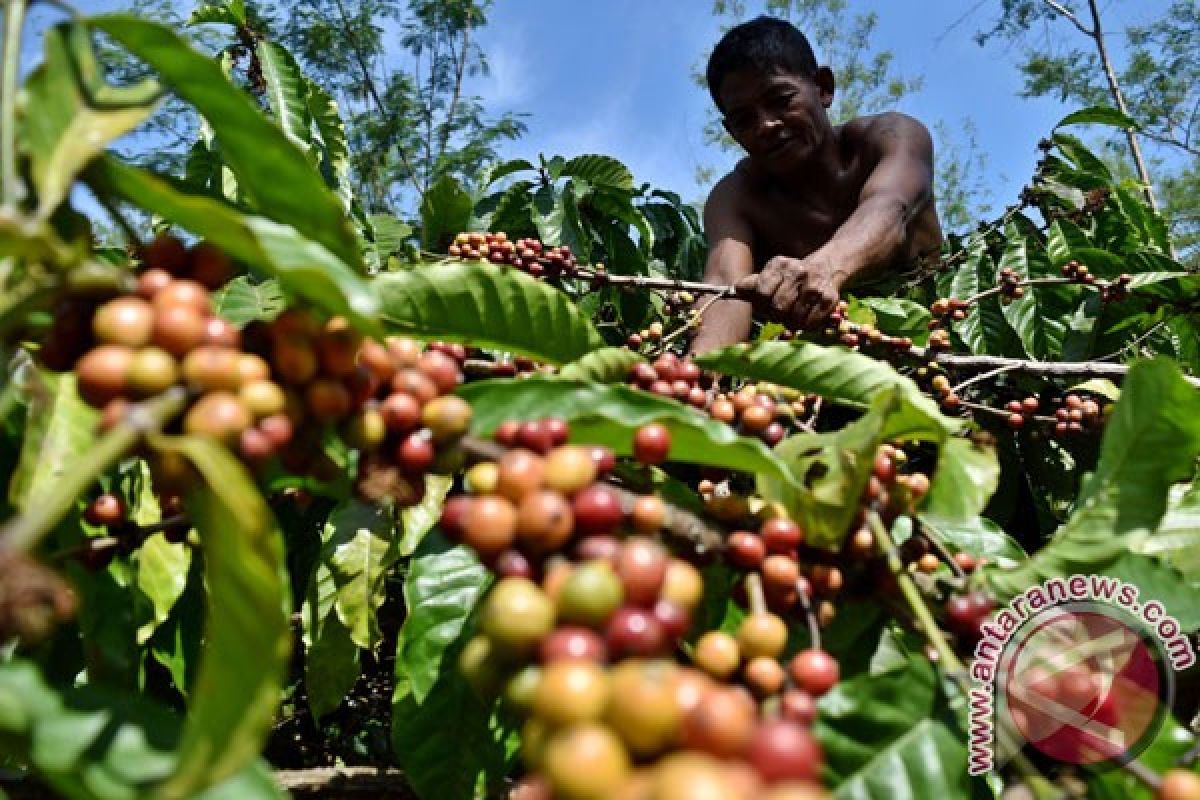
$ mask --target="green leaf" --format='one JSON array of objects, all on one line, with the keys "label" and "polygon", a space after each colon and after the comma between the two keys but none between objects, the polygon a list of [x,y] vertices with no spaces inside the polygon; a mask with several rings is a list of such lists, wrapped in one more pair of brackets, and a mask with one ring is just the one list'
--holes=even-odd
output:
[{"label": "green leaf", "polygon": [[568,245],[578,257],[586,260],[585,236],[580,228],[574,193],[569,185],[561,189],[550,183],[539,188],[533,195],[533,220],[538,232],[539,238],[548,246]]},{"label": "green leaf", "polygon": [[9,500],[14,508],[22,510],[36,507],[53,490],[64,474],[73,469],[80,454],[88,450],[95,437],[97,414],[78,397],[74,373],[52,373],[28,367],[35,384],[30,392],[20,458],[9,485]]},{"label": "green leaf", "polygon": [[273,721],[291,651],[289,626],[290,594],[284,575],[283,544],[270,511],[243,465],[221,446],[208,439],[155,437],[156,447],[177,451],[191,462],[206,482],[185,497],[186,507],[204,546],[208,608],[204,654],[181,739],[178,766],[161,790],[162,798],[188,798],[200,789],[232,775],[258,756]]},{"label": "green leaf", "polygon": [[429,474],[425,478],[425,490],[421,503],[404,509],[401,514],[401,520],[403,532],[399,548],[400,555],[404,558],[413,554],[427,535],[439,521],[446,497],[453,486],[453,477]]},{"label": "green leaf", "polygon": [[1084,264],[1085,260],[1076,254],[1082,250],[1092,248],[1093,244],[1086,234],[1077,224],[1066,219],[1056,219],[1052,223],[1047,233],[1046,250],[1052,267],[1058,269],[1071,260],[1077,260]]},{"label": "green leaf", "polygon": [[1116,127],[1127,130],[1138,128],[1136,121],[1114,108],[1105,106],[1093,106],[1070,113],[1058,122],[1054,127],[1056,129],[1070,125],[1081,124],[1098,124]]},{"label": "green leaf", "polygon": [[1177,366],[1165,358],[1135,363],[1126,378],[1121,397],[1108,424],[1095,472],[1084,483],[1071,516],[1046,546],[1018,568],[1004,571],[988,570],[988,581],[1001,598],[1008,598],[1049,577],[1103,571],[1129,549],[1140,549],[1158,527],[1165,511],[1170,485],[1192,475],[1194,459],[1200,454],[1200,395],[1184,380]]},{"label": "green leaf", "polygon": [[[1025,295],[1001,307],[1002,313],[1020,338],[1026,352],[1035,360],[1043,360],[1061,354],[1063,340],[1067,330],[1066,320],[1053,312],[1065,311],[1049,301],[1055,289],[1048,287],[1025,287]],[[1011,224],[1007,229],[1008,241],[999,265],[1000,269],[1010,268],[1023,280],[1048,276],[1050,271],[1044,255],[1037,245]]]},{"label": "green leaf", "polygon": [[[60,690],[50,686],[32,663],[17,659],[0,665],[0,733],[5,741],[5,755],[30,765],[36,775],[63,797],[115,800],[151,796],[156,783],[171,773],[175,763],[174,749],[179,737],[180,719],[144,696],[91,686]],[[257,759],[215,787],[194,797],[206,800],[281,800],[286,796],[275,785],[268,770]]]},{"label": "green leaf", "polygon": [[1154,558],[1133,552],[1125,552],[1104,569],[1103,574],[1119,578],[1126,583],[1140,588],[1142,605],[1151,599],[1160,601],[1169,615],[1175,618],[1185,634],[1200,630],[1200,595],[1194,575],[1190,581],[1175,568]]},{"label": "green leaf", "polygon": [[246,92],[231,83],[216,60],[192,48],[169,28],[129,14],[112,14],[90,18],[90,23],[147,63],[180,98],[193,105],[212,127],[220,146],[221,157],[237,177],[239,188],[260,212],[284,225],[300,230],[351,269],[361,272],[362,264],[356,239],[339,199],[334,196],[300,150],[292,144],[284,133],[263,115]]},{"label": "green leaf", "polygon": [[883,297],[865,297],[854,301],[860,305],[870,309],[873,313],[875,326],[888,335],[897,336],[906,336],[918,341],[928,336],[928,322],[932,316],[925,306],[905,298]]},{"label": "green leaf", "polygon": [[388,256],[402,252],[407,241],[413,232],[412,227],[393,216],[386,214],[371,214],[370,220],[374,233],[374,239],[372,243],[377,263],[381,269],[386,265]]},{"label": "green leaf", "polygon": [[634,177],[626,166],[616,159],[606,155],[587,154],[575,157],[567,161],[563,167],[560,176],[581,178],[591,183],[626,190],[633,190]]},{"label": "green leaf", "polygon": [[480,190],[486,189],[502,179],[518,172],[533,171],[537,168],[526,159],[513,159],[494,164],[485,173],[479,185]]},{"label": "green leaf", "polygon": [[[998,299],[993,296],[978,302],[975,308],[969,312],[964,320],[954,322],[952,328],[974,354],[983,355],[1004,355],[1018,357],[1026,356],[1022,344],[1003,315]],[[978,294],[981,290],[994,284],[996,269],[984,243],[978,239],[973,239],[970,244],[968,257],[955,274],[951,286],[950,297],[965,300]]]},{"label": "green leaf", "polygon": [[[1195,737],[1172,716],[1167,715],[1150,745],[1137,754],[1137,761],[1145,768],[1160,775],[1179,765],[1181,759],[1196,743]],[[1094,800],[1158,800],[1160,795],[1148,787],[1129,771],[1124,769],[1107,769],[1088,776],[1088,797]]]},{"label": "green leaf", "polygon": [[312,145],[311,121],[306,103],[307,97],[306,80],[294,57],[281,45],[264,39],[258,43],[256,50],[259,63],[261,67],[266,97],[277,124],[291,142],[302,152],[307,152]]},{"label": "green leaf", "polygon": [[1003,568],[1014,567],[1028,558],[1025,550],[998,525],[986,517],[964,520],[945,519],[922,511],[917,518],[926,531],[954,550],[982,557]]},{"label": "green leaf", "polygon": [[457,234],[468,229],[472,210],[472,201],[469,193],[451,175],[444,175],[425,191],[420,208],[422,248],[428,252],[444,253]]},{"label": "green leaf", "polygon": [[255,283],[249,276],[239,276],[213,293],[212,299],[214,310],[217,315],[237,326],[243,326],[252,321],[258,320],[271,321],[286,308],[287,303],[286,298],[277,280],[271,279]]},{"label": "green leaf", "polygon": [[1083,174],[1098,181],[1108,184],[1113,182],[1113,176],[1108,166],[1076,137],[1056,132],[1051,137],[1060,150],[1074,165]]},{"label": "green leaf", "polygon": [[423,702],[419,702],[399,675],[392,708],[392,745],[406,778],[419,797],[441,800],[470,800],[483,795],[475,793],[477,784],[484,775],[503,775],[506,762],[507,750],[503,737],[490,730],[491,712],[476,696],[458,670],[455,656],[447,659],[435,685]]},{"label": "green leaf", "polygon": [[399,555],[394,540],[394,523],[386,509],[357,500],[349,500],[338,506],[328,518],[323,536],[324,543],[318,562],[328,567],[336,587],[335,608],[342,624],[346,626],[354,643],[362,649],[374,649],[381,637],[376,612],[385,600],[385,577]]},{"label": "green leaf", "polygon": [[767,500],[782,503],[806,532],[806,542],[815,547],[836,550],[849,533],[852,520],[858,512],[861,497],[871,473],[876,451],[885,438],[885,427],[888,417],[895,412],[900,400],[893,391],[884,391],[876,399],[870,411],[857,421],[839,430],[826,433],[805,433],[787,438],[775,448],[775,455],[786,461],[796,481],[781,480],[773,476],[760,474],[757,483],[759,493]]},{"label": "green leaf", "polygon": [[1153,536],[1149,537],[1140,544],[1138,552],[1162,559],[1176,567],[1195,585],[1200,585],[1200,485],[1193,484],[1189,487],[1183,486],[1174,487],[1170,494],[1167,510]]},{"label": "green leaf", "polygon": [[999,484],[1000,466],[994,448],[979,446],[966,439],[953,438],[946,441],[939,453],[936,471],[923,510],[932,516],[946,520],[962,522],[971,520],[981,514]]},{"label": "green leaf", "polygon": [[359,649],[352,639],[349,631],[339,618],[335,607],[338,589],[326,560],[322,558],[318,562],[310,578],[301,612],[305,653],[305,686],[309,706],[314,716],[319,719],[335,710],[352,687],[360,674]]},{"label": "green leaf", "polygon": [[938,441],[961,428],[961,423],[942,415],[936,403],[921,391],[914,382],[896,372],[890,365],[868,356],[839,347],[824,347],[810,343],[763,342],[754,344],[740,344],[696,357],[696,364],[723,374],[767,381],[824,397],[833,402],[861,409],[867,408],[876,396],[889,389],[895,389],[899,402],[896,412],[887,420],[885,438],[924,439]]},{"label": "green leaf", "polygon": [[203,4],[194,10],[188,21],[189,26],[212,23],[222,23],[237,27],[246,25],[246,15],[243,0],[228,0],[224,2],[212,2]]},{"label": "green leaf", "polygon": [[222,248],[232,257],[252,265],[277,278],[285,290],[300,296],[329,313],[346,315],[367,331],[373,331],[378,302],[374,294],[354,271],[319,243],[304,237],[295,229],[263,217],[243,214],[218,199],[187,193],[176,183],[147,171],[127,166],[110,156],[96,162],[88,173],[88,180],[101,189],[120,195],[140,206],[182,226]]},{"label": "green leaf", "polygon": [[[77,173],[96,156],[103,152],[109,142],[134,129],[153,112],[159,97],[158,92],[142,89],[137,95],[114,102],[111,96],[101,102],[80,71],[95,69],[94,56],[87,30],[81,26],[63,24],[44,33],[45,53],[43,62],[31,75],[25,88],[27,113],[22,116],[19,141],[28,152],[33,183],[38,195],[38,217],[48,218],[68,196]],[[109,94],[116,92],[109,86]]]},{"label": "green leaf", "polygon": [[515,269],[477,262],[452,262],[419,265],[410,270],[382,275],[371,286],[382,307],[380,319],[389,332],[424,338],[464,342],[477,346],[514,352],[555,364],[572,361],[605,345],[600,335],[566,295]]},{"label": "green leaf", "polygon": [[355,211],[357,204],[350,175],[350,157],[345,127],[336,102],[324,89],[311,80],[305,80],[304,85],[306,109],[315,126],[321,149],[320,169],[326,183],[337,192],[347,213]]},{"label": "green leaf", "polygon": [[599,385],[553,377],[536,376],[520,380],[495,380],[472,383],[460,388],[458,393],[472,404],[474,412],[472,428],[479,435],[489,435],[504,419],[527,420],[555,416],[569,421],[573,441],[607,445],[622,456],[632,453],[632,437],[637,428],[650,422],[660,422],[671,432],[670,460],[767,474],[787,482],[792,480],[787,467],[758,440],[739,436],[729,427],[688,406],[622,385]]},{"label": "green leaf", "polygon": [[[146,538],[136,551],[134,561],[136,571],[135,584],[148,604],[149,618],[141,624],[137,632],[138,645],[143,645],[152,637],[156,629],[168,619],[171,611],[186,589],[192,558],[191,548],[182,542],[170,543],[162,533],[156,533]],[[158,501],[152,489],[149,468],[145,461],[138,461],[136,469],[136,490],[126,494],[132,505],[130,519],[141,526],[158,523],[162,517]]]},{"label": "green leaf", "polygon": [[625,347],[605,347],[588,354],[564,366],[559,373],[562,378],[603,383],[618,383],[624,381],[635,364],[646,361],[643,356]]},{"label": "green leaf", "polygon": [[451,546],[440,534],[427,537],[412,559],[404,586],[405,605],[410,611],[401,630],[396,659],[397,674],[407,678],[413,699],[418,704],[425,703],[443,671],[456,669],[456,664],[447,656],[460,637],[467,621],[490,581],[490,574],[470,549],[464,546]]},{"label": "green leaf", "polygon": [[972,779],[968,776],[965,735],[945,720],[946,713],[937,713],[937,674],[925,659],[914,656],[898,668],[878,674],[867,673],[842,681],[820,700],[818,718],[814,730],[826,753],[825,781],[835,786],[835,797],[846,800],[896,798],[964,798],[972,796]]}]

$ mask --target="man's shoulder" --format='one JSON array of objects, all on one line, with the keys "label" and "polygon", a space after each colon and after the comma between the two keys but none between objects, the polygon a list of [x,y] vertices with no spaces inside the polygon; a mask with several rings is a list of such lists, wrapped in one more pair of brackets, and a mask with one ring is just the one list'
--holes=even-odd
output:
[{"label": "man's shoulder", "polygon": [[839,132],[844,143],[859,144],[883,144],[900,137],[929,137],[928,129],[919,119],[897,111],[887,111],[876,114],[860,116],[841,125]]},{"label": "man's shoulder", "polygon": [[756,182],[748,159],[744,158],[715,184],[709,193],[706,205],[716,204],[725,205],[737,205],[753,191]]}]

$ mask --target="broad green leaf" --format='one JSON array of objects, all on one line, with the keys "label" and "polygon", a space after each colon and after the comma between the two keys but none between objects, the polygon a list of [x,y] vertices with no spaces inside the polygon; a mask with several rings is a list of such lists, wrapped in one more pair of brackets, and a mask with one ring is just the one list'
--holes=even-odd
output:
[{"label": "broad green leaf", "polygon": [[615,383],[624,382],[635,364],[646,361],[641,355],[624,347],[607,347],[592,352],[566,365],[560,370],[559,375],[567,379],[607,383]]},{"label": "broad green leaf", "polygon": [[349,631],[352,639],[361,649],[374,649],[381,637],[376,612],[385,600],[385,577],[399,555],[394,542],[394,522],[386,508],[351,499],[338,506],[329,517],[323,536],[324,542],[319,562],[329,568],[336,587],[335,607],[339,618]]},{"label": "broad green leaf", "polygon": [[212,298],[214,310],[217,315],[237,326],[243,326],[252,321],[258,320],[271,321],[287,307],[287,300],[277,280],[273,279],[257,282],[246,276],[238,276],[215,292]]},{"label": "broad green leaf", "polygon": [[335,608],[338,588],[326,560],[322,558],[317,564],[310,578],[301,612],[305,655],[305,686],[309,706],[314,716],[319,719],[336,709],[355,683],[360,673],[359,649],[352,639],[349,631],[340,619]]},{"label": "broad green leaf", "polygon": [[392,709],[392,747],[408,781],[419,797],[441,800],[471,800],[484,795],[475,791],[483,776],[498,776],[504,774],[507,752],[503,736],[490,730],[491,711],[478,699],[458,670],[456,650],[445,661],[436,683],[423,702],[419,702],[399,674]]},{"label": "broad green leaf", "polygon": [[332,194],[302,152],[292,145],[285,134],[261,113],[247,93],[231,83],[216,60],[192,48],[169,28],[129,14],[112,14],[90,18],[89,22],[149,65],[179,97],[194,106],[213,128],[223,159],[236,176],[240,189],[260,213],[284,225],[300,230],[356,273],[362,266],[358,246],[339,199]]},{"label": "broad green leaf", "polygon": [[1000,478],[1000,466],[994,448],[979,446],[966,439],[952,438],[945,442],[940,451],[929,494],[923,506],[924,512],[944,520],[969,521],[980,515],[995,491]]},{"label": "broad green leaf", "polygon": [[379,306],[374,294],[353,270],[318,242],[307,238],[295,229],[263,217],[244,214],[214,198],[187,193],[176,183],[147,171],[127,166],[111,156],[96,162],[87,174],[89,182],[118,195],[189,230],[219,246],[230,255],[278,279],[284,288],[332,314],[346,315],[367,331],[374,331],[374,318]]},{"label": "broad green leaf", "polygon": [[574,193],[569,185],[561,189],[550,183],[539,188],[533,195],[533,220],[538,232],[539,238],[548,246],[568,245],[576,255],[585,259],[584,236],[580,228]]},{"label": "broad green leaf", "polygon": [[1150,600],[1158,600],[1165,607],[1167,614],[1175,618],[1184,633],[1189,634],[1200,629],[1200,583],[1193,574],[1190,580],[1174,567],[1155,558],[1133,552],[1124,552],[1112,563],[1104,568],[1103,574],[1118,578],[1126,583],[1141,588],[1140,601],[1143,605]]},{"label": "broad green leaf", "polygon": [[1142,193],[1132,191],[1122,186],[1118,186],[1112,192],[1117,201],[1117,207],[1137,233],[1140,244],[1164,254],[1170,250],[1170,232],[1162,215],[1151,209]]},{"label": "broad green leaf", "polygon": [[886,423],[885,438],[925,439],[939,441],[962,427],[960,422],[942,415],[936,403],[921,391],[911,379],[901,375],[885,362],[839,347],[824,347],[810,343],[763,342],[750,345],[744,343],[696,357],[696,364],[723,374],[765,381],[820,395],[835,403],[865,410],[882,391],[894,388],[899,401],[897,409]]},{"label": "broad green leaf", "polygon": [[410,611],[401,630],[396,659],[397,674],[406,677],[414,702],[425,703],[443,671],[456,669],[456,663],[446,658],[460,637],[468,619],[490,581],[490,574],[470,549],[464,546],[451,546],[441,535],[435,534],[426,538],[412,559],[404,586],[405,605]]},{"label": "broad green leaf", "polygon": [[504,178],[518,172],[533,171],[537,168],[526,159],[514,159],[496,163],[485,172],[479,186],[481,190],[486,189]]},{"label": "broad green leaf", "polygon": [[386,214],[371,214],[370,219],[374,235],[372,247],[375,253],[375,259],[381,270],[386,264],[389,256],[402,252],[407,241],[413,232],[412,227],[393,216]]},{"label": "broad green leaf", "polygon": [[[1023,346],[1002,313],[1000,302],[994,297],[989,297],[977,303],[975,308],[969,311],[965,319],[952,323],[953,330],[974,354],[1025,357]],[[996,269],[992,259],[980,240],[976,239],[971,242],[968,257],[955,274],[951,286],[951,297],[963,300],[969,299],[994,284]]]},{"label": "broad green leaf", "polygon": [[[145,645],[157,628],[167,620],[172,609],[186,588],[192,560],[191,548],[182,542],[172,543],[160,532],[146,538],[135,553],[136,585],[149,604],[150,618],[141,624],[137,633],[138,645]],[[132,503],[130,519],[140,525],[149,525],[159,522],[162,517],[158,501],[152,489],[148,464],[140,460],[137,466],[138,476],[136,496],[127,495]]]},{"label": "broad green leaf", "polygon": [[312,146],[311,121],[306,103],[307,94],[304,76],[294,57],[283,46],[264,39],[257,44],[256,51],[262,74],[267,99],[277,124],[291,142],[303,153]]},{"label": "broad green leaf", "polygon": [[247,24],[244,0],[228,0],[224,2],[207,2],[195,9],[189,18],[187,25],[193,25],[213,23],[222,23],[237,27]]},{"label": "broad green leaf", "polygon": [[1172,488],[1167,510],[1154,534],[1143,541],[1138,548],[1138,552],[1165,560],[1181,571],[1193,584],[1200,585],[1200,489],[1196,483],[1188,487],[1180,486]]},{"label": "broad green leaf", "polygon": [[1059,149],[1074,165],[1080,172],[1107,184],[1113,181],[1112,174],[1107,165],[1076,137],[1059,132],[1052,134],[1052,138]]},{"label": "broad green leaf", "polygon": [[[1066,319],[1058,315],[1067,310],[1062,303],[1053,303],[1054,293],[1061,290],[1050,287],[1026,287],[1024,296],[1000,307],[1003,314],[1020,338],[1027,353],[1036,360],[1043,360],[1060,355],[1067,326]],[[999,265],[1000,269],[1010,268],[1023,280],[1048,276],[1050,272],[1048,263],[1039,245],[1018,230],[1013,224],[1007,228],[1008,241]]]},{"label": "broad green leaf", "polygon": [[599,184],[589,196],[589,203],[600,214],[631,227],[637,231],[638,241],[637,245],[642,253],[650,254],[655,246],[656,238],[652,225],[645,215],[632,201],[633,196],[632,192],[612,189]]},{"label": "broad green leaf", "polygon": [[421,502],[414,506],[406,508],[401,512],[402,536],[398,551],[403,558],[413,554],[427,535],[439,521],[445,500],[454,483],[453,476],[445,476],[429,474],[425,478],[425,491]]},{"label": "broad green leaf", "polygon": [[986,558],[1001,568],[1015,567],[1027,558],[1025,550],[998,525],[986,517],[964,520],[945,519],[922,511],[918,516],[918,520],[926,531],[954,550]]},{"label": "broad green leaf", "polygon": [[1055,129],[1076,124],[1098,124],[1116,127],[1123,129],[1133,129],[1138,127],[1136,121],[1114,108],[1105,106],[1093,106],[1070,113],[1062,119],[1055,125]]},{"label": "broad green leaf", "polygon": [[622,385],[599,385],[553,377],[538,376],[519,380],[492,380],[469,384],[459,389],[459,394],[471,403],[474,411],[473,430],[480,435],[489,435],[505,419],[526,420],[557,416],[569,422],[573,441],[607,445],[620,455],[631,454],[633,435],[637,428],[650,422],[659,422],[672,433],[669,460],[721,467],[772,476],[786,482],[792,481],[788,469],[758,440],[739,436],[733,429],[688,406]]},{"label": "broad green leaf", "polygon": [[38,196],[38,216],[47,219],[67,197],[78,172],[113,140],[134,129],[153,112],[158,100],[158,92],[148,85],[131,96],[111,97],[117,90],[109,87],[108,97],[98,98],[102,87],[86,85],[86,70],[94,70],[94,56],[87,30],[79,25],[59,25],[44,33],[45,53],[43,62],[31,75],[26,86],[25,112],[22,117],[20,141],[30,157],[31,176]]},{"label": "broad green leaf", "polygon": [[820,548],[836,550],[847,536],[872,470],[876,451],[885,438],[886,421],[896,410],[900,401],[893,389],[878,395],[870,411],[857,421],[839,430],[826,433],[803,433],[787,438],[775,448],[775,455],[785,461],[796,480],[790,481],[760,473],[757,482],[759,492],[766,500],[782,503],[806,532],[806,543]]},{"label": "broad green leaf", "polygon": [[1046,247],[1051,267],[1058,269],[1066,263],[1074,259],[1084,263],[1084,259],[1077,254],[1082,250],[1093,246],[1087,235],[1077,224],[1066,219],[1055,219],[1048,229]]},{"label": "broad green leaf", "polygon": [[420,208],[422,248],[430,253],[444,253],[457,234],[468,229],[471,216],[472,204],[470,195],[452,176],[444,175],[425,191]]},{"label": "broad green leaf", "polygon": [[1122,395],[1107,426],[1096,471],[1083,483],[1073,514],[1045,547],[1017,569],[987,572],[989,582],[1002,598],[1010,597],[1047,578],[1075,573],[1102,572],[1128,549],[1141,549],[1159,526],[1165,510],[1171,485],[1192,475],[1194,461],[1200,453],[1200,395],[1184,381],[1177,366],[1165,359],[1135,363],[1125,380]]},{"label": "broad green leaf", "polygon": [[94,440],[98,414],[79,398],[73,373],[50,373],[29,367],[34,384],[29,393],[28,407],[20,458],[8,488],[9,502],[17,509],[32,509],[52,491],[65,473],[74,468],[80,454],[86,451]]},{"label": "broad green leaf", "polygon": [[626,190],[633,190],[634,177],[626,166],[616,159],[605,155],[588,154],[576,157],[567,161],[563,167],[560,175],[584,179],[591,183]]},{"label": "broad green leaf", "polygon": [[304,101],[317,133],[321,150],[320,168],[326,183],[337,192],[345,210],[350,213],[356,212],[357,205],[350,177],[350,157],[345,127],[336,101],[321,87],[311,80],[304,80]]},{"label": "broad green leaf", "polygon": [[515,269],[479,262],[449,262],[419,265],[406,271],[381,275],[372,282],[372,291],[382,307],[379,319],[387,331],[422,338],[466,342],[473,345],[514,352],[554,364],[572,361],[605,345],[602,338],[589,321],[564,294]]},{"label": "broad green leaf", "polygon": [[896,669],[878,674],[867,673],[842,681],[819,701],[819,716],[814,729],[826,753],[825,779],[835,787],[835,798],[873,800],[896,798],[965,798],[973,795],[967,769],[965,735],[947,721],[945,712],[938,713],[938,680],[932,664],[917,656]]},{"label": "broad green leaf", "polygon": [[[175,764],[174,749],[179,737],[180,718],[142,695],[89,686],[61,690],[49,685],[33,664],[16,658],[0,666],[0,735],[5,741],[5,755],[29,764],[36,775],[63,797],[114,800],[151,796],[157,782],[169,775]],[[261,761],[256,759],[226,780],[195,797],[207,800],[282,800],[286,795],[277,788]]]},{"label": "broad green leaf", "polygon": [[162,798],[184,798],[235,773],[258,756],[273,721],[291,651],[289,626],[290,594],[284,576],[283,544],[270,511],[244,466],[221,446],[207,439],[156,437],[156,446],[177,451],[191,462],[205,481],[185,498],[188,513],[203,542],[208,596],[205,649],[180,742],[179,761],[173,774],[159,790]]},{"label": "broad green leaf", "polygon": [[864,297],[855,302],[870,309],[873,313],[875,326],[884,333],[894,336],[908,336],[919,343],[928,336],[928,321],[932,318],[929,310],[923,305],[903,298],[889,297]]}]

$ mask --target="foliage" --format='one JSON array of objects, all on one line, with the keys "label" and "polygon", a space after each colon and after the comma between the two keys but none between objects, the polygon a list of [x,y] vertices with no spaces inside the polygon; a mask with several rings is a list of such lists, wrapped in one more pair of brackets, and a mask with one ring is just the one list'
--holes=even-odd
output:
[{"label": "foliage", "polygon": [[[390,81],[403,110],[379,141],[420,142],[441,153],[406,172],[391,163],[372,185],[332,98],[358,91],[336,19],[292,56],[283,37],[240,41],[271,18],[233,0],[201,7],[192,21],[231,28],[262,74],[257,93],[166,26],[122,14],[70,21],[45,35],[46,60],[28,78],[20,120],[0,120],[0,149],[13,145],[22,169],[4,177],[0,238],[3,350],[15,372],[0,394],[0,462],[7,466],[0,558],[0,757],[67,797],[279,797],[261,753],[278,766],[399,765],[420,797],[468,798],[499,790],[523,771],[516,752],[536,753],[538,725],[518,725],[518,697],[500,702],[480,686],[513,677],[513,651],[473,673],[462,669],[507,619],[488,609],[498,559],[451,540],[463,485],[479,493],[488,473],[460,460],[543,429],[516,424],[554,416],[568,424],[571,441],[612,450],[619,503],[660,498],[664,517],[652,526],[683,560],[725,556],[706,567],[693,633],[675,656],[700,662],[698,635],[737,627],[767,601],[788,618],[779,639],[790,656],[816,631],[840,665],[842,679],[820,699],[813,732],[825,750],[823,779],[842,797],[977,797],[989,788],[967,774],[965,694],[956,682],[971,644],[950,609],[979,590],[1003,601],[1038,581],[1080,572],[1121,576],[1162,602],[1188,635],[1200,628],[1196,459],[1200,452],[1196,276],[1171,257],[1168,223],[1071,132],[1076,124],[1130,125],[1110,108],[1084,108],[1048,136],[1036,174],[1016,207],[948,246],[889,298],[850,298],[826,328],[797,334],[764,325],[757,341],[699,357],[693,382],[658,378],[686,363],[666,357],[693,325],[679,279],[696,279],[706,252],[699,218],[677,195],[638,184],[623,163],[599,153],[490,164],[480,121],[456,125],[457,73],[480,63],[470,40],[485,5],[410,4],[406,46],[427,58],[429,86]],[[95,249],[74,197],[86,185],[114,215],[128,209],[205,241],[185,253],[192,271],[216,250],[230,260],[214,305],[243,341],[236,370],[266,368],[292,387],[277,407],[323,399],[279,354],[319,326],[321,366],[367,396],[378,389],[363,335],[391,360],[385,384],[424,392],[446,362],[455,370],[402,435],[371,441],[367,415],[310,416],[283,458],[258,460],[242,435],[225,443],[192,420],[205,373],[184,359],[192,394],[180,385],[97,403],[97,377],[54,351],[65,328],[90,343],[106,323],[89,315],[152,276],[146,264],[171,257],[172,238],[158,238],[128,253]],[[163,86],[203,120],[181,178],[119,160],[110,141],[153,112]],[[782,514],[800,524],[799,542],[772,543],[775,558],[797,550],[816,604],[764,596],[759,571],[742,578],[732,539]],[[1179,698],[1143,762],[1163,772],[1196,741],[1177,721],[1194,712]],[[95,35],[143,63],[149,84],[119,89],[96,70]],[[552,247],[559,261],[448,257],[474,236],[484,247]],[[394,198],[398,180],[422,185],[416,227],[372,210]],[[373,58],[382,51],[372,21],[395,7],[362,3],[352,20]],[[1122,774],[1084,775],[1098,796],[1149,796]],[[994,789],[1057,779],[1023,762],[990,777]],[[421,470],[391,454],[436,438],[438,446]],[[103,519],[101,499],[116,500],[121,519]],[[335,357],[348,338],[356,343],[348,366]],[[121,216],[132,237],[152,236]],[[667,437],[662,459],[645,454]],[[21,579],[39,591],[9,593]]]}]

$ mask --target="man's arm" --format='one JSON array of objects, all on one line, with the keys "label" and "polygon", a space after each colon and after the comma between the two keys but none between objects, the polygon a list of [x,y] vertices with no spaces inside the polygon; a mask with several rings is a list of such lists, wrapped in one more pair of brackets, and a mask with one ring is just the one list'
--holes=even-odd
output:
[{"label": "man's arm", "polygon": [[863,134],[868,152],[877,157],[876,164],[860,192],[857,207],[829,241],[804,259],[777,257],[768,262],[760,273],[742,280],[739,288],[756,292],[773,315],[801,328],[812,327],[827,318],[839,300],[841,289],[852,279],[863,277],[894,261],[905,245],[912,220],[932,201],[933,145],[927,129],[915,119],[895,112],[872,119]]},{"label": "man's arm", "polygon": [[[705,205],[704,222],[710,246],[704,277],[704,282],[721,285],[732,285],[753,273],[752,229],[738,210],[737,175],[731,175],[722,180],[712,191]],[[700,353],[743,341],[749,336],[752,327],[753,309],[748,302],[731,298],[722,298],[707,306],[690,347],[691,353]],[[707,304],[707,300],[701,298],[699,304]]]}]

